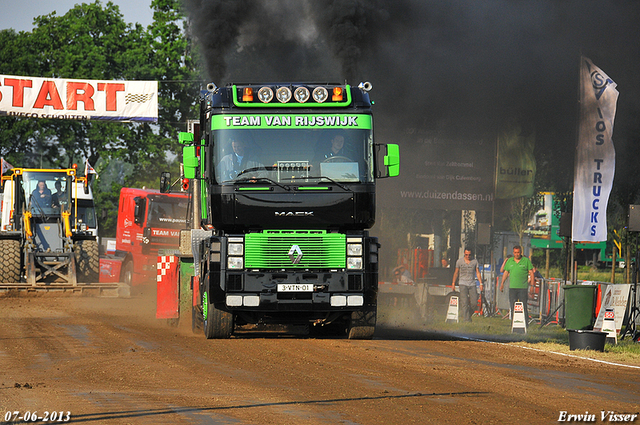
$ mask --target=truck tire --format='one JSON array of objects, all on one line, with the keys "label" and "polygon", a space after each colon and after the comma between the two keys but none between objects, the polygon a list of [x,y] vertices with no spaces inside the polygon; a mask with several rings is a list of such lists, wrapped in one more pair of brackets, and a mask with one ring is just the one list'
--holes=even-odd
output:
[{"label": "truck tire", "polygon": [[203,328],[203,316],[201,310],[198,306],[193,306],[191,307],[192,317],[191,326],[193,334],[197,334],[201,332]]},{"label": "truck tire", "polygon": [[15,240],[0,240],[0,249],[2,257],[2,263],[0,266],[0,283],[19,283],[21,280],[21,264],[22,254],[20,250],[20,242]]},{"label": "truck tire", "polygon": [[209,303],[208,294],[206,291],[203,296],[203,303],[204,333],[207,339],[229,339],[233,332],[233,314],[217,309],[213,303]]},{"label": "truck tire", "polygon": [[97,240],[79,240],[74,243],[74,252],[76,267],[76,271],[77,281],[80,283],[97,283],[99,280],[99,252]]},{"label": "truck tire", "polygon": [[348,334],[348,339],[372,339],[375,329],[377,317],[377,306],[369,307],[361,311],[352,312],[349,322],[347,336]]},{"label": "truck tire", "polygon": [[131,287],[132,286],[133,278],[133,265],[132,261],[126,261],[122,268],[121,275],[121,281],[127,285]]}]

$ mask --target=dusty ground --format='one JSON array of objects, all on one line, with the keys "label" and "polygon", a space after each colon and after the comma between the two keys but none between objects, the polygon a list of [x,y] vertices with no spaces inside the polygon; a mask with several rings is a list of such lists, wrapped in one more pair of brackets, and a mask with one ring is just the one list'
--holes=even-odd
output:
[{"label": "dusty ground", "polygon": [[245,334],[229,340],[206,340],[201,334],[194,335],[186,323],[174,328],[154,318],[155,299],[136,290],[130,299],[43,296],[37,297],[0,297],[0,424],[8,411],[28,412],[70,412],[70,423],[159,424],[369,424],[450,423],[557,423],[562,411],[572,414],[595,414],[595,423],[602,423],[601,412],[636,413],[640,412],[640,368],[621,367],[498,344],[450,339],[417,330],[402,330],[380,327],[372,341],[352,341],[344,339],[320,339],[278,334]]}]

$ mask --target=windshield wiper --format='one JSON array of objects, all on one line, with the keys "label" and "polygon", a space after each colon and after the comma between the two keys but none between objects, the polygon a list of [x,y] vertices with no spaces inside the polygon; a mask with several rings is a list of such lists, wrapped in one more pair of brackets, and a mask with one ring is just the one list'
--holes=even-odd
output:
[{"label": "windshield wiper", "polygon": [[325,176],[311,176],[309,177],[294,177],[291,179],[326,179],[335,184],[345,191],[349,191],[349,188],[335,180],[329,177]]},{"label": "windshield wiper", "polygon": [[266,177],[252,177],[250,178],[246,178],[238,180],[235,180],[234,183],[245,183],[249,182],[266,181],[271,183],[288,191],[292,190],[290,188],[279,183],[273,180]]}]

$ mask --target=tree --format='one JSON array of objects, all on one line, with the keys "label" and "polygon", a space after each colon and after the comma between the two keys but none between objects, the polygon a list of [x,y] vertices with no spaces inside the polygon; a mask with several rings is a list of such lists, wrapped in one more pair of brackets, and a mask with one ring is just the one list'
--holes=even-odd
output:
[{"label": "tree", "polygon": [[190,41],[185,34],[179,0],[154,0],[151,5],[154,12],[154,22],[146,29],[139,24],[126,24],[117,6],[110,2],[103,6],[99,0],[89,4],[78,4],[60,17],[54,13],[36,17],[33,32],[0,31],[0,73],[43,77],[111,80],[159,80],[159,124],[19,118],[13,117],[0,117],[0,154],[16,166],[29,167],[67,167],[74,162],[82,164],[86,158],[102,174],[108,170],[109,174],[121,176],[118,180],[108,179],[104,186],[95,187],[99,217],[101,209],[107,211],[105,230],[112,228],[109,224],[115,220],[118,192],[121,185],[158,187],[160,171],[171,170],[177,176],[178,165],[175,160],[178,153],[177,130],[184,130],[186,120],[195,116],[195,99],[200,85]]},{"label": "tree", "polygon": [[522,241],[525,230],[527,230],[528,224],[534,215],[540,208],[542,204],[542,198],[540,194],[535,194],[530,197],[524,197],[514,198],[511,204],[511,212],[509,216],[509,220],[512,230],[519,235],[519,245],[522,246]]}]

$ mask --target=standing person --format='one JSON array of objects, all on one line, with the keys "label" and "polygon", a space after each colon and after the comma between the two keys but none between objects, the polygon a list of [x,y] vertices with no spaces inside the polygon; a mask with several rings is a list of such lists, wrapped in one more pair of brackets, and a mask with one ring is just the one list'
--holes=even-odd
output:
[{"label": "standing person", "polygon": [[451,288],[455,290],[455,284],[459,275],[460,304],[462,312],[462,319],[466,322],[471,322],[471,317],[477,305],[478,297],[475,280],[477,275],[480,285],[481,292],[483,288],[483,281],[479,269],[477,260],[471,258],[471,250],[465,248],[464,253],[464,258],[457,260]]},{"label": "standing person", "polygon": [[529,318],[527,300],[528,302],[528,282],[534,280],[533,266],[530,260],[526,257],[522,256],[522,248],[516,245],[513,249],[513,257],[507,259],[503,266],[504,272],[499,290],[503,292],[505,279],[510,278],[509,289],[509,299],[511,312],[514,312],[514,303],[518,301],[523,302],[525,318],[528,322]]}]

